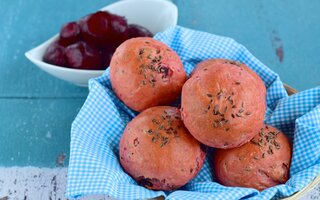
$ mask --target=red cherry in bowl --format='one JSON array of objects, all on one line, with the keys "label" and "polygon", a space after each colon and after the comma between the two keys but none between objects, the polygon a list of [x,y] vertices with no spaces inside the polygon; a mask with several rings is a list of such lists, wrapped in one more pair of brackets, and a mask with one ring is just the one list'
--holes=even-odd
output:
[{"label": "red cherry in bowl", "polygon": [[99,50],[95,47],[94,46],[82,41],[81,41],[68,46],[65,50],[65,54],[67,61],[68,67],[78,69],[101,70],[105,68],[103,67],[101,61],[101,54]]},{"label": "red cherry in bowl", "polygon": [[89,43],[103,47],[108,45],[110,42],[110,38],[108,37],[112,32],[110,24],[110,15],[108,12],[102,11],[98,11],[98,12],[88,15],[80,20],[79,22],[84,40]]},{"label": "red cherry in bowl", "polygon": [[128,27],[128,34],[129,38],[140,37],[153,37],[153,35],[149,30],[142,26],[135,24],[130,24]]},{"label": "red cherry in bowl", "polygon": [[57,40],[50,44],[45,53],[43,59],[43,61],[48,63],[51,64],[59,66],[67,66],[67,63],[65,55],[64,56],[65,47],[62,45],[60,40]]},{"label": "red cherry in bowl", "polygon": [[68,67],[78,69],[105,70],[109,66],[111,58],[115,50],[121,43],[130,38],[135,37],[153,37],[152,33],[147,29],[137,24],[132,24],[128,25],[126,18],[118,15],[112,14],[106,11],[98,11],[98,12],[90,14],[86,16],[77,22],[73,21],[65,24],[61,29],[59,39],[49,46],[43,58],[45,62],[59,66]]},{"label": "red cherry in bowl", "polygon": [[102,67],[103,65],[105,70],[110,64],[111,59],[114,52],[115,52],[115,48],[107,48],[109,49],[105,49],[101,50],[102,60]]},{"label": "red cherry in bowl", "polygon": [[60,31],[60,38],[61,42],[65,45],[69,45],[74,43],[80,40],[81,38],[81,30],[79,24],[76,22],[69,22],[62,27]]},{"label": "red cherry in bowl", "polygon": [[110,41],[113,45],[115,47],[119,46],[121,43],[128,39],[128,25],[126,20],[125,17],[113,14],[110,14],[110,21],[111,29],[112,31],[109,40],[110,38]]}]

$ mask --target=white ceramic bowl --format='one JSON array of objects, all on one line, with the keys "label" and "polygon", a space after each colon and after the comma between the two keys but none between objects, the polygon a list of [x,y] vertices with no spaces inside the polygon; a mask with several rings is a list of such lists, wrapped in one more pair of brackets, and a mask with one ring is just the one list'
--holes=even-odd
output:
[{"label": "white ceramic bowl", "polygon": [[[153,34],[164,31],[165,29],[169,27],[177,24],[178,13],[178,9],[174,4],[169,1],[163,0],[138,0],[134,1],[121,1],[108,5],[100,10],[106,10],[118,15],[125,16],[129,23],[133,23],[141,25],[145,27],[150,30]],[[45,42],[38,46],[32,49],[25,53],[25,56],[33,63],[41,69],[54,76],[60,79],[70,82],[79,86],[88,86],[88,79],[100,76],[105,70],[90,70],[74,69],[62,67],[46,63],[42,59],[45,51],[51,42],[55,40],[59,36],[57,34]]]}]

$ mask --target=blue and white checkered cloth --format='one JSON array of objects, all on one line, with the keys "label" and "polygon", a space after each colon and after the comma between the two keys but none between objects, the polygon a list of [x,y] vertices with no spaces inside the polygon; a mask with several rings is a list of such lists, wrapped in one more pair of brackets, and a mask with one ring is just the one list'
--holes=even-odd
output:
[{"label": "blue and white checkered cloth", "polygon": [[155,38],[165,43],[178,53],[189,75],[197,63],[210,58],[223,58],[235,60],[245,63],[255,71],[263,80],[267,89],[267,112],[265,118],[265,122],[278,128],[287,134],[293,141],[293,154],[290,172],[290,178],[286,184],[276,186],[260,192],[254,189],[235,187],[225,187],[216,182],[209,164],[209,155],[200,173],[186,185],[178,190],[171,192],[153,191],[137,185],[135,181],[127,174],[122,169],[118,159],[118,151],[119,141],[126,124],[137,114],[125,106],[115,95],[112,90],[108,70],[100,77],[89,81],[90,92],[83,106],[72,125],[71,138],[71,148],[67,189],[66,197],[75,198],[90,194],[106,194],[119,199],[143,199],[156,197],[162,195],[169,199],[196,199],[200,200],[215,199],[262,199],[281,198],[292,195],[310,183],[320,172],[320,87],[308,90],[288,97],[279,76],[254,57],[245,47],[239,44],[232,39],[176,26],[168,29],[162,33],[158,33]]}]

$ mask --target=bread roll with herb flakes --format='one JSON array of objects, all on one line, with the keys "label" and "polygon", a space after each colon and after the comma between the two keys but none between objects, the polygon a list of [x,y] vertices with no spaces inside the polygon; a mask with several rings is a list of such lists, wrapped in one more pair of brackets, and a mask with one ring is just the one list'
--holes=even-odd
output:
[{"label": "bread roll with herb flakes", "polygon": [[188,131],[184,126],[181,120],[179,109],[167,106],[160,106],[147,109],[134,118],[126,127],[120,141],[120,162],[124,170],[136,180],[138,184],[153,190],[174,190],[184,185],[198,174],[203,164],[205,157],[205,153],[200,144]]},{"label": "bread roll with herb flakes", "polygon": [[288,138],[282,132],[271,126],[265,125],[253,139],[248,143],[243,145],[243,146],[231,149],[217,149],[214,153],[214,172],[216,177],[220,183],[227,186],[246,187],[254,188],[261,191],[265,189],[276,185],[285,183],[289,177],[289,170],[292,152],[292,148]]},{"label": "bread roll with herb flakes", "polygon": [[250,68],[243,64],[233,61],[222,59],[214,59],[201,62],[196,68],[189,79],[185,83],[182,90],[181,107],[182,118],[186,127],[195,138],[202,143],[211,147],[227,149],[240,146],[251,140],[262,127],[266,108],[266,89],[261,79]]},{"label": "bread roll with herb flakes", "polygon": [[127,106],[136,111],[142,111],[150,107],[161,105],[169,105],[175,101],[180,94],[183,85],[186,80],[186,73],[183,67],[183,65],[178,55],[164,43],[148,37],[140,37],[127,40],[118,47],[112,57],[110,65],[110,78],[114,92]]}]

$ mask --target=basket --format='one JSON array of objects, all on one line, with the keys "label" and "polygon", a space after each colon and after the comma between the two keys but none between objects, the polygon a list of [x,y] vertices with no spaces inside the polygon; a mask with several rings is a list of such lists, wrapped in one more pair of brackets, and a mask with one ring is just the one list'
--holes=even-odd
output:
[{"label": "basket", "polygon": [[[104,75],[90,81],[90,93],[84,105],[72,124],[69,172],[66,197],[76,198],[87,195],[96,194],[105,194],[122,199],[151,199],[165,199],[160,195],[167,196],[164,191],[151,191],[141,187],[137,187],[132,178],[125,173],[119,164],[117,157],[118,142],[125,126],[135,115],[131,110],[122,104],[112,91],[110,80],[110,71],[106,71]],[[268,112],[270,124],[274,124],[288,131],[292,137],[296,119],[307,110],[316,107],[316,112],[301,118],[308,126],[309,119],[315,119],[314,123],[319,124],[318,117],[318,101],[309,101],[317,98],[320,91],[316,88],[295,95],[291,98],[286,98],[287,94],[291,95],[298,92],[293,88],[283,84],[278,75],[258,60],[243,46],[232,39],[182,27],[176,26],[168,29],[164,32],[156,35],[156,39],[165,43],[178,53],[182,60],[187,74],[191,73],[195,65],[203,60],[215,58],[224,58],[245,63],[260,75],[268,87],[270,108]],[[204,183],[197,184],[196,180],[182,190],[172,195],[173,199],[197,199],[198,195],[189,191],[202,192],[200,196],[207,200],[210,195],[214,199],[216,194],[221,198],[236,198],[256,196],[258,193],[244,189],[232,188],[224,188],[210,181],[214,177],[207,162],[198,181],[204,180]],[[291,179],[298,188],[284,187],[278,194],[278,188],[273,188],[265,192],[265,199],[275,197],[282,198],[297,199],[300,195],[304,194],[320,181],[320,177],[316,178],[319,173],[320,167],[317,162],[305,173],[298,174],[297,179]],[[304,169],[302,164],[308,163],[308,158],[313,159],[318,146],[312,146],[316,151],[311,151],[307,145],[310,138],[318,143],[318,128],[311,124],[309,128],[314,128],[308,136],[301,133],[308,133],[309,129],[302,129],[298,139],[302,147],[298,152],[301,157],[302,161],[297,160],[295,171],[299,172],[300,168]],[[278,113],[270,113],[274,109]],[[282,101],[277,105],[278,100]],[[213,194],[209,194],[211,190]]]}]

